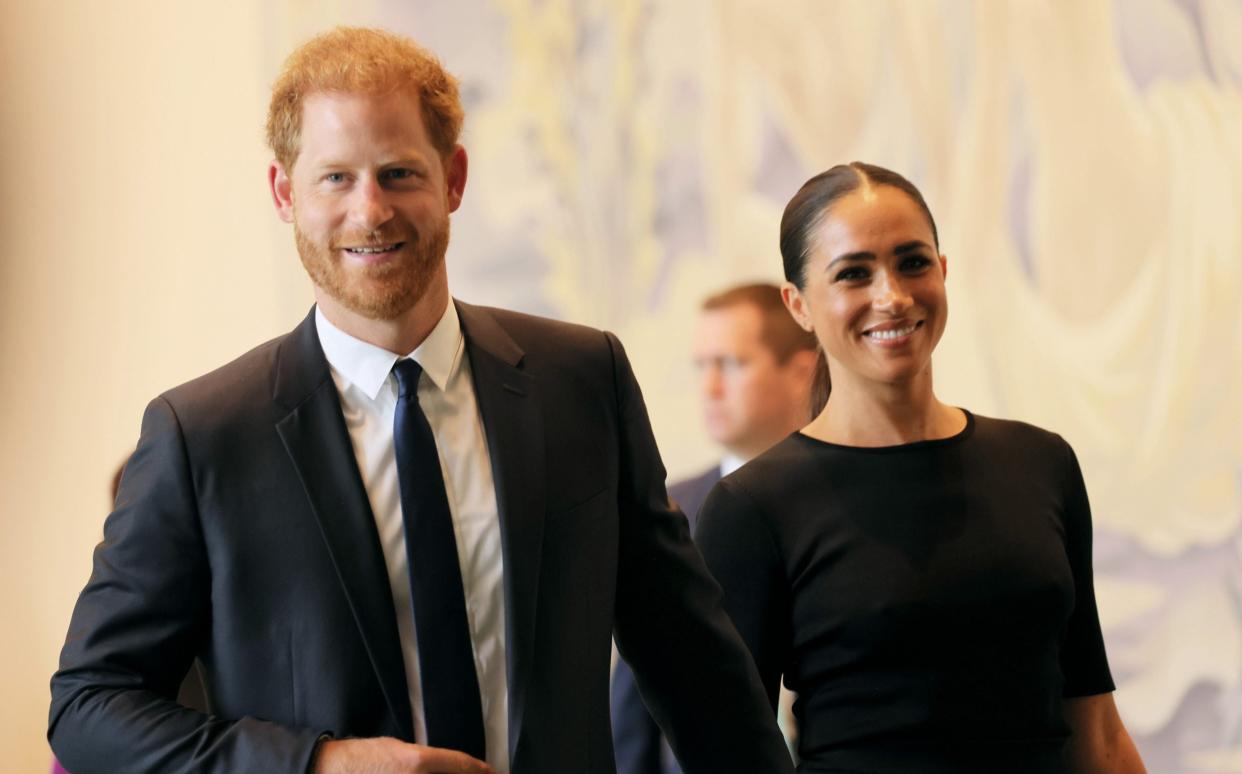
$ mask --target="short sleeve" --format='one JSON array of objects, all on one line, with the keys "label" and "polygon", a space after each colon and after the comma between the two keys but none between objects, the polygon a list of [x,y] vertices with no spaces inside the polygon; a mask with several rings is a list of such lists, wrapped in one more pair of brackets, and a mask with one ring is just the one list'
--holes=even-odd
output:
[{"label": "short sleeve", "polygon": [[783,562],[763,512],[755,502],[727,479],[717,484],[709,494],[701,510],[695,538],[709,569],[724,589],[724,606],[753,656],[770,703],[775,711],[782,671],[791,642],[789,593]]},{"label": "short sleeve", "polygon": [[1066,551],[1074,583],[1074,606],[1068,621],[1061,651],[1060,661],[1064,680],[1063,695],[1068,698],[1108,693],[1115,689],[1108,663],[1098,613],[1093,580],[1091,511],[1079,463],[1071,447],[1065,443],[1063,519]]}]

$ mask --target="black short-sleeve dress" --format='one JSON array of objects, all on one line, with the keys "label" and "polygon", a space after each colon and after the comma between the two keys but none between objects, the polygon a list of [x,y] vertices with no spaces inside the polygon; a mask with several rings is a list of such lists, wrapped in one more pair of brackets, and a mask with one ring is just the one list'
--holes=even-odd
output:
[{"label": "black short-sleeve dress", "polygon": [[1077,458],[1062,437],[1023,423],[967,415],[966,429],[951,438],[869,449],[831,444],[796,433],[718,484],[702,508],[697,535],[698,546],[725,591],[725,605],[753,654],[773,705],[781,676],[796,694],[801,772],[1057,772],[1068,730],[1062,718],[1061,699],[1113,691],[1099,624],[1092,579],[1090,510]]}]

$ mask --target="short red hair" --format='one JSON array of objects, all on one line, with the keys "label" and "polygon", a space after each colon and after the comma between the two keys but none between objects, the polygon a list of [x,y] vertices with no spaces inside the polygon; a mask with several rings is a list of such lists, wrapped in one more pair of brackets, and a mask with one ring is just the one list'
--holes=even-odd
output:
[{"label": "short red hair", "polygon": [[379,29],[338,27],[306,42],[288,57],[273,87],[266,127],[267,141],[277,160],[288,172],[299,155],[303,100],[307,95],[319,92],[338,92],[356,94],[379,94],[406,87],[417,94],[426,129],[431,142],[443,159],[447,159],[456,147],[464,118],[456,79],[444,69],[436,57],[410,39]]}]

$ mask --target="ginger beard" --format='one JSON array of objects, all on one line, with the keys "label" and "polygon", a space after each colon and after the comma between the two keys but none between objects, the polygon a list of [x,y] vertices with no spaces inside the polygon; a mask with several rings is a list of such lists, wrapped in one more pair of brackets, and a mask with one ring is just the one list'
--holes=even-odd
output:
[{"label": "ginger beard", "polygon": [[[421,233],[410,224],[392,221],[376,231],[364,234],[352,233],[334,233],[326,246],[306,235],[298,225],[295,206],[294,230],[295,241],[302,264],[315,285],[353,312],[369,319],[392,320],[412,308],[424,295],[433,278],[443,265],[449,240],[450,226],[447,214],[439,223]],[[386,262],[347,265],[342,246],[373,246],[405,242]]]}]

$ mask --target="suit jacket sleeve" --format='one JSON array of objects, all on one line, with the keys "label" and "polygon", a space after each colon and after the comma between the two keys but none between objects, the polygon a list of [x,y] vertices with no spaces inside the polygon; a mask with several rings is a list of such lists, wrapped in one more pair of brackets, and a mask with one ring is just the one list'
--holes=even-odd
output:
[{"label": "suit jacket sleeve", "polygon": [[76,605],[57,673],[53,676],[48,738],[59,760],[74,773],[139,771],[247,771],[302,772],[307,769],[318,734],[317,730],[288,727],[250,717],[227,720],[198,713],[175,703],[179,683],[189,667],[210,614],[211,572],[198,519],[193,476],[182,431],[172,405],[159,397],[146,410],[139,446],[127,464],[115,510],[106,522],[104,540],[96,549],[92,574]]},{"label": "suit jacket sleeve", "polygon": [[652,719],[639,693],[632,670],[624,660],[618,660],[612,678],[610,704],[613,738],[618,774],[659,774],[661,770],[660,751],[661,734],[659,728]]},{"label": "suit jacket sleeve", "polygon": [[[659,728],[654,721],[640,695],[632,671],[624,660],[619,660],[615,667],[611,687],[611,707],[613,738],[618,774],[681,774],[680,766],[668,761],[663,752],[667,747]],[[693,533],[699,511],[708,492],[719,477],[719,466],[714,467],[700,475],[673,484],[668,487],[669,498],[684,512]]]},{"label": "suit jacket sleeve", "polygon": [[620,653],[631,665],[644,699],[687,774],[730,772],[793,772],[792,763],[765,697],[755,666],[723,608],[721,588],[712,579],[690,537],[686,519],[669,504],[664,485],[665,476],[640,392],[620,343],[609,334],[619,403],[621,456],[619,489],[620,523],[615,638]]},{"label": "suit jacket sleeve", "polygon": [[761,508],[726,478],[714,488],[703,505],[695,537],[707,565],[724,589],[725,607],[754,658],[772,710],[776,712],[783,667],[793,635],[789,623],[792,616],[784,565],[772,534],[765,525]]}]

